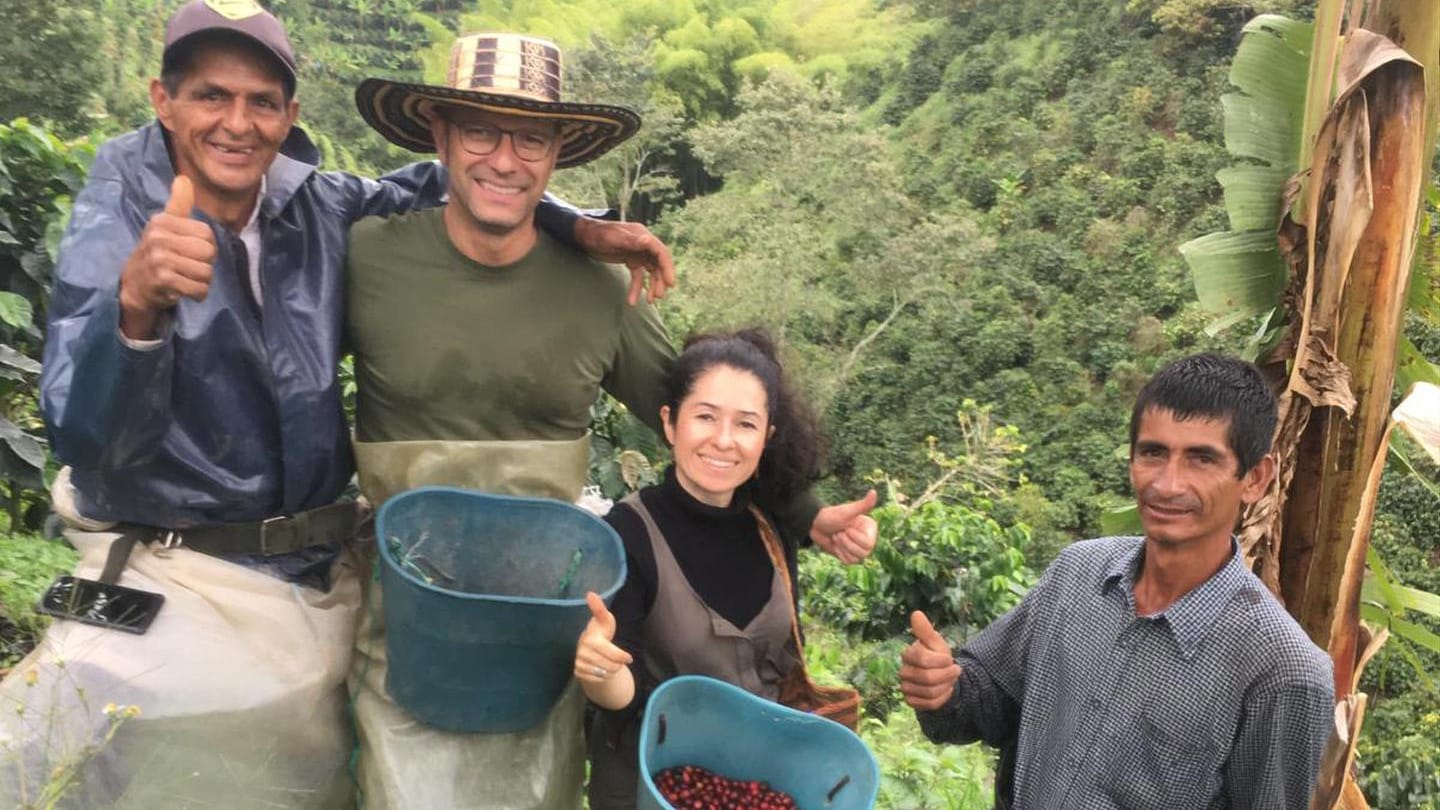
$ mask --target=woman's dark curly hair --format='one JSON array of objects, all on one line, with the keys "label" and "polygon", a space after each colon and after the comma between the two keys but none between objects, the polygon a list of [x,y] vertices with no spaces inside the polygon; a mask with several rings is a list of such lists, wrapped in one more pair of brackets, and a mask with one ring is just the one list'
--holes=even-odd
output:
[{"label": "woman's dark curly hair", "polygon": [[807,489],[818,476],[824,451],[815,416],[807,404],[800,400],[787,383],[778,359],[775,343],[764,329],[748,328],[733,332],[692,335],[686,342],[668,377],[665,392],[672,426],[678,415],[680,404],[692,391],[697,380],[712,368],[724,366],[753,374],[761,383],[767,395],[768,419],[774,430],[766,442],[757,470],[758,486],[754,487],[753,497],[758,505],[768,510],[785,505]]}]

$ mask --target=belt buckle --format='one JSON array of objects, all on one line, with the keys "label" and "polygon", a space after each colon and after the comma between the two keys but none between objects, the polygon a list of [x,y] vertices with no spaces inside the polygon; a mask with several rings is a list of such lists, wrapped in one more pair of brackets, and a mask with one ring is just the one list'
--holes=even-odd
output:
[{"label": "belt buckle", "polygon": [[166,559],[172,556],[171,552],[175,549],[183,545],[183,536],[181,532],[177,530],[171,529],[163,532],[159,537],[160,541],[160,546],[154,550],[155,556],[162,559]]},{"label": "belt buckle", "polygon": [[271,556],[273,552],[270,550],[269,539],[269,531],[272,525],[288,520],[289,516],[285,515],[281,515],[268,518],[261,521],[259,528],[259,551],[262,556]]}]

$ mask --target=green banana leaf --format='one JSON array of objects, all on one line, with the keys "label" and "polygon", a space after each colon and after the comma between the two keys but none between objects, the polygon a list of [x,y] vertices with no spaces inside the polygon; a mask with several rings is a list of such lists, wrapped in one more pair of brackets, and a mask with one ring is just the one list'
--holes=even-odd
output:
[{"label": "green banana leaf", "polygon": [[1229,75],[1230,82],[1239,90],[1223,97],[1225,142],[1228,150],[1236,156],[1252,158],[1293,175],[1298,167],[1313,25],[1275,15],[1261,15],[1247,23]]},{"label": "green banana leaf", "polygon": [[1207,328],[1212,334],[1277,307],[1289,271],[1280,255],[1275,232],[1281,217],[1285,185],[1298,169],[1313,25],[1274,15],[1261,15],[1247,23],[1228,78],[1237,91],[1223,96],[1225,144],[1232,155],[1247,160],[1217,172],[1232,231],[1204,235],[1178,248],[1189,265],[1195,290],[1203,308],[1220,317]]},{"label": "green banana leaf", "polygon": [[1209,234],[1183,244],[1178,248],[1190,267],[1197,296],[1202,307],[1211,313],[1223,314],[1230,323],[1264,313],[1278,305],[1288,272],[1278,249],[1275,233],[1268,231],[1228,231]]}]

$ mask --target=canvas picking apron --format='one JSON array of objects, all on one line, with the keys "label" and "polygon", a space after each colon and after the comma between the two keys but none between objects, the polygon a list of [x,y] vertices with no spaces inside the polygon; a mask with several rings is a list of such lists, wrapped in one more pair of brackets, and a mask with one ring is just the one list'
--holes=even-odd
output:
[{"label": "canvas picking apron", "polygon": [[[781,681],[799,663],[792,631],[793,607],[782,571],[773,568],[769,600],[744,628],[738,627],[711,608],[691,586],[654,519],[636,493],[621,501],[635,511],[645,526],[656,565],[657,581],[654,603],[641,628],[644,648],[640,659],[648,681],[657,684],[680,675],[697,674],[716,678],[773,701],[778,699]],[[592,765],[588,794],[590,810],[632,810],[636,806],[640,717],[616,734],[610,734],[602,715],[597,714],[589,730],[587,745]]]},{"label": "canvas picking apron", "polygon": [[[54,620],[36,649],[0,684],[0,807],[47,806],[42,791],[73,774],[76,780],[58,806],[68,808],[207,810],[335,810],[353,806],[353,788],[346,766],[354,743],[346,715],[344,683],[360,601],[359,563],[348,546],[333,565],[329,591],[302,586],[183,546],[169,550],[143,544],[135,546],[118,584],[165,595],[164,606],[143,636],[66,620]],[[69,530],[65,534],[81,555],[74,574],[94,580],[99,574],[118,532]],[[58,482],[52,493],[57,513],[70,517],[75,511],[70,489]]]},{"label": "canvas picking apron", "polygon": [[[437,730],[416,720],[393,701],[384,687],[387,668],[384,619],[379,580],[369,575],[364,578],[365,598],[350,681],[360,747],[358,774],[364,810],[409,810],[413,808],[445,808],[449,810],[571,810],[578,809],[586,759],[581,736],[585,698],[572,682],[544,722],[524,732],[505,734],[468,734]],[[573,503],[580,496],[588,471],[589,441],[588,436],[571,441],[423,441],[354,443],[361,489],[376,507],[398,492],[426,485],[456,486],[500,494],[553,498]]]}]

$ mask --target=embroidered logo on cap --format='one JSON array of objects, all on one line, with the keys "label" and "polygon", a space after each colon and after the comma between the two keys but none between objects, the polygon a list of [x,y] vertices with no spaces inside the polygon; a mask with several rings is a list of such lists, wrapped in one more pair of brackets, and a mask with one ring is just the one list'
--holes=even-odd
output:
[{"label": "embroidered logo on cap", "polygon": [[205,5],[221,15],[233,21],[241,20],[264,12],[263,8],[254,0],[205,0]]}]

